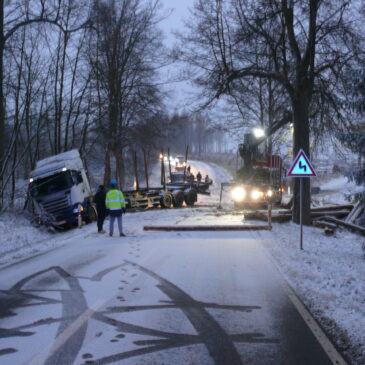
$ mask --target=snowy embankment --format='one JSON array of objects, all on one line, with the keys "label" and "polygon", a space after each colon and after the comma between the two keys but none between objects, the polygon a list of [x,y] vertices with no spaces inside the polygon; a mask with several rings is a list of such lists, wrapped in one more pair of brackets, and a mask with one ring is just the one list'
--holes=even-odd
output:
[{"label": "snowy embankment", "polygon": [[85,226],[82,230],[76,229],[58,233],[51,233],[44,227],[38,228],[32,225],[30,221],[22,214],[6,213],[0,214],[0,268],[21,260],[34,255],[51,250],[78,238],[85,237],[90,233],[96,231],[94,225]]}]

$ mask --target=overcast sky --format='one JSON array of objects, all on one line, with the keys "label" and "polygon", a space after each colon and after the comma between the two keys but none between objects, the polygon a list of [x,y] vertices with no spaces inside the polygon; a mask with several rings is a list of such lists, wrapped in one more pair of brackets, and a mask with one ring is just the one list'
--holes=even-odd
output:
[{"label": "overcast sky", "polygon": [[[165,37],[165,45],[170,48],[173,47],[177,40],[173,34],[174,31],[183,31],[184,27],[184,20],[188,19],[189,15],[189,8],[192,8],[195,0],[160,0],[163,5],[162,13],[171,13],[168,17],[160,23],[160,27],[164,33]],[[167,85],[170,106],[169,112],[188,110],[190,105],[189,97],[191,98],[195,88],[191,82],[178,82]],[[169,67],[164,70],[164,76],[168,78],[176,78],[177,74],[182,66],[176,64],[170,67]]]},{"label": "overcast sky", "polygon": [[172,12],[170,16],[159,25],[166,34],[166,40],[169,45],[173,45],[174,39],[174,35],[173,37],[172,31],[181,30],[184,26],[183,19],[188,19],[189,15],[189,8],[192,8],[195,0],[160,0],[164,7],[164,11],[170,9]]}]

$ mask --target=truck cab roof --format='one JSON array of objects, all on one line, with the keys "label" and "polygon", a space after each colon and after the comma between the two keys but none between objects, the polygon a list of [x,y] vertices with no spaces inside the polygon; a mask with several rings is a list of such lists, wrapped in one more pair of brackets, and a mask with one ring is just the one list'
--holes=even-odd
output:
[{"label": "truck cab roof", "polygon": [[69,170],[80,170],[84,168],[79,152],[76,150],[72,150],[40,160],[36,164],[36,168],[30,173],[30,177],[35,180],[36,179],[44,178],[53,174],[57,172],[63,171],[64,169]]}]

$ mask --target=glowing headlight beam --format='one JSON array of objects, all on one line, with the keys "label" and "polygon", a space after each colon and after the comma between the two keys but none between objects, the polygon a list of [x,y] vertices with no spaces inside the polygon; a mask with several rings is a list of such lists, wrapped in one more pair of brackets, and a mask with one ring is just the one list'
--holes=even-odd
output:
[{"label": "glowing headlight beam", "polygon": [[246,192],[244,188],[240,187],[236,187],[232,190],[231,195],[234,201],[239,202],[243,201],[244,200],[246,196]]},{"label": "glowing headlight beam", "polygon": [[256,190],[253,190],[251,193],[251,198],[254,200],[258,200],[260,197],[261,196],[260,191]]}]

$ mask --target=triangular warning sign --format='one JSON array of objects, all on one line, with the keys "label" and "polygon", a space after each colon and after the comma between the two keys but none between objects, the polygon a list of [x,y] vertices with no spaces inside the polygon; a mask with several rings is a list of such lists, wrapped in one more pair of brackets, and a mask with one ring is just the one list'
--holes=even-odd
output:
[{"label": "triangular warning sign", "polygon": [[302,149],[298,152],[298,153],[292,165],[287,174],[288,177],[310,177],[317,176],[317,175],[313,167],[305,153]]}]

